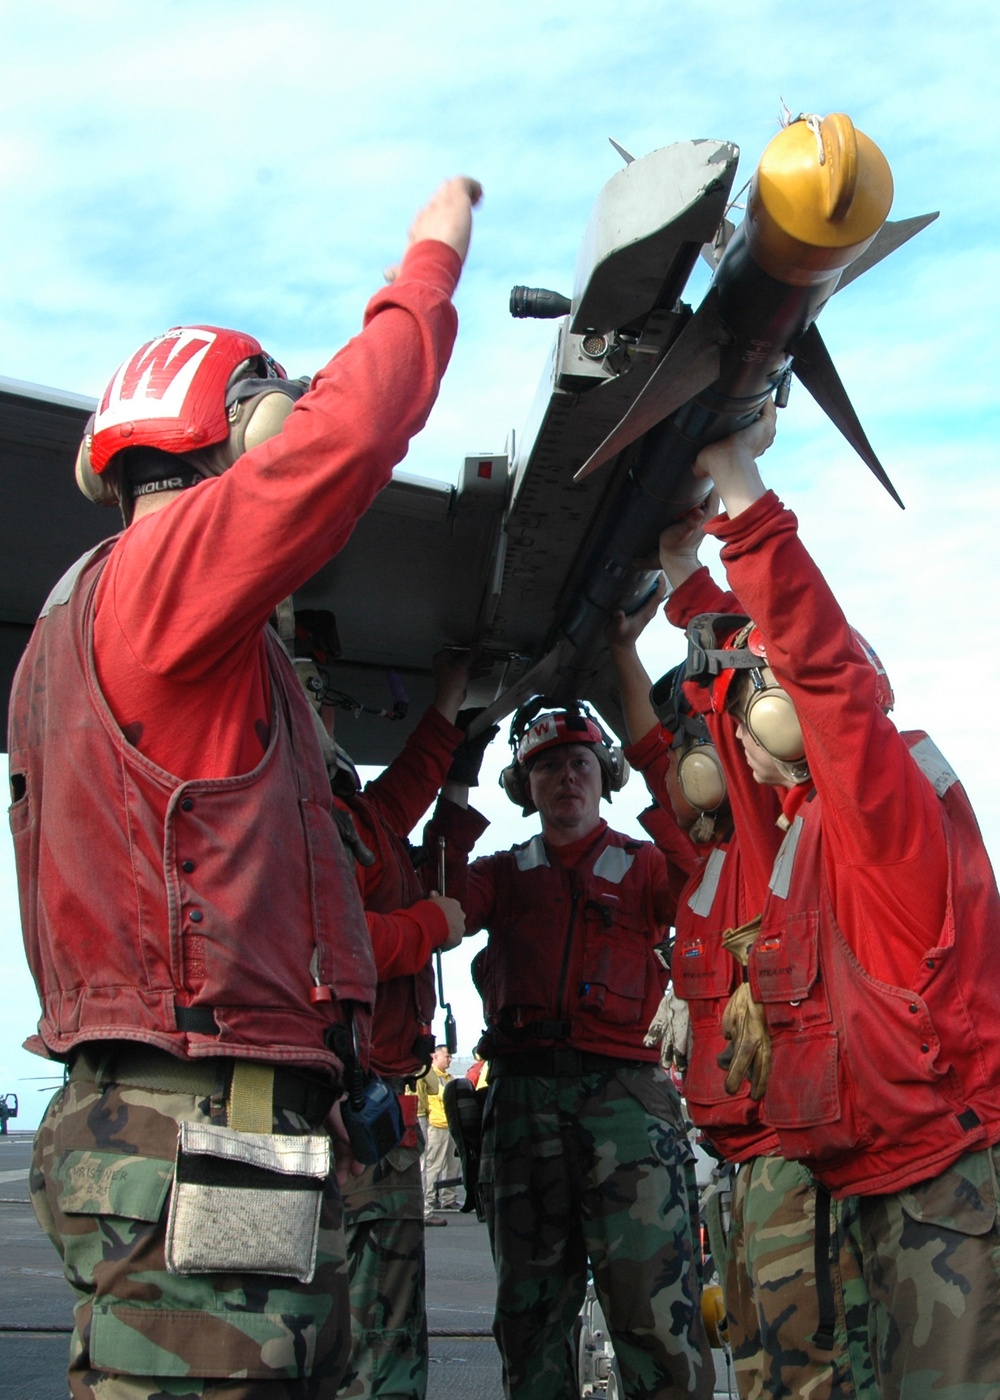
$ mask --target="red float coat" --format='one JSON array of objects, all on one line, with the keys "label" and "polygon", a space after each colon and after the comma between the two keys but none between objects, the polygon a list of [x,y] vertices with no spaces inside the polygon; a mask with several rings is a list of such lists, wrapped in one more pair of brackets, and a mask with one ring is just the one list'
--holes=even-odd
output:
[{"label": "red float coat", "polygon": [[[750,957],[751,987],[766,1008],[774,1055],[764,1112],[779,1134],[783,1155],[802,1160],[835,1195],[887,1193],[935,1175],[968,1150],[1000,1140],[1000,984],[982,971],[991,966],[1000,929],[1000,898],[973,813],[957,780],[923,736],[901,736],[875,705],[875,672],[860,651],[822,576],[798,539],[795,517],[769,492],[734,520],[722,515],[709,529],[725,541],[722,558],[734,590],[763,632],[770,666],[795,703],[816,796],[804,802],[801,787],[786,795],[786,815],[796,817],[775,866],[762,929]],[[914,752],[933,765],[935,787],[914,759]]]},{"label": "red float coat", "polygon": [[[722,944],[721,933],[750,921],[763,907],[764,890],[755,904],[748,895],[737,835],[729,841],[695,848],[700,857],[678,900],[670,975],[675,992],[689,1004],[693,1045],[683,1080],[683,1094],[693,1122],[728,1160],[736,1162],[778,1151],[777,1134],[764,1123],[760,1104],[751,1100],[746,1081],[734,1096],[724,1090],[726,1072],[717,1064],[717,1057],[728,1045],[721,1032],[722,1016],[731,994],[741,979],[741,967]],[[659,725],[624,752],[630,764],[642,773],[657,804],[640,815],[640,822],[658,844],[675,841],[678,828],[670,807],[664,773],[671,760],[668,734]]]},{"label": "red float coat", "polygon": [[659,1050],[643,1046],[643,1036],[659,1005],[669,974],[654,949],[666,940],[686,872],[669,862],[654,845],[614,832],[602,821],[574,869],[559,864],[559,847],[550,847],[540,834],[513,849],[476,860],[469,867],[464,904],[469,932],[485,927],[490,934],[477,977],[484,1001],[491,1055],[558,1044],[633,1061],[656,1062]]},{"label": "red float coat", "polygon": [[[13,783],[27,788],[12,810],[26,941],[43,1002],[42,1040],[60,1055],[81,1040],[106,1037],[147,1040],[184,1055],[235,1054],[340,1068],[320,1035],[334,1011],[309,1002],[309,985],[331,981],[339,996],[372,1002],[374,971],[355,883],[337,840],[331,844],[330,798],[315,786],[318,744],[303,732],[298,693],[265,633],[271,610],[339,549],[429,413],[453,344],[456,322],[450,299],[462,264],[454,250],[434,240],[408,248],[397,281],[371,298],[362,331],[318,374],[278,435],[245,455],[224,476],[199,483],[160,510],[139,519],[113,543],[94,591],[85,629],[49,619],[42,623],[14,686],[10,743]],[[174,1011],[210,989],[228,997],[240,976],[221,1038],[178,1030]],[[79,720],[85,697],[85,721],[99,741],[100,785],[63,721]],[[186,815],[190,783],[214,783],[212,822]],[[61,715],[44,692],[64,665],[86,680],[80,698],[60,687]],[[255,796],[269,812],[294,803],[292,824],[257,821]],[[331,966],[335,944],[358,963],[351,975]],[[319,965],[298,956],[312,931]],[[79,777],[60,770],[71,751],[79,760]],[[278,794],[266,786],[280,767],[286,789]],[[132,838],[123,855],[116,831]],[[119,757],[113,773],[105,761],[111,750]],[[251,852],[257,875],[244,877]],[[224,907],[223,928],[210,923]]]},{"label": "red float coat", "polygon": [[[108,541],[88,557],[68,598],[58,588],[36,628],[14,682],[10,723],[11,773],[25,791],[11,809],[25,945],[42,1004],[39,1035],[27,1043],[37,1053],[65,1056],[77,1043],[105,1039],[140,1041],[188,1058],[223,1055],[305,1065],[337,1072],[343,1066],[323,1040],[343,1001],[361,1004],[356,1023],[364,1037],[375,992],[375,970],[353,872],[330,813],[329,784],[308,701],[276,635],[264,638],[273,690],[273,723],[267,751],[250,774],[183,782],[147,759],[121,734],[97,682],[92,646],[94,595],[114,541]],[[194,1031],[184,1017],[197,1006],[209,1025]],[[326,1000],[313,1003],[310,994],[316,983],[329,990]]]},{"label": "red float coat", "polygon": [[[359,794],[335,801],[351,814],[359,835],[376,859],[372,866],[355,865],[374,955],[378,979],[372,1034],[371,1066],[381,1075],[408,1078],[424,1068],[430,1051],[417,1043],[420,1036],[430,1037],[436,1001],[431,953],[447,939],[448,921],[438,905],[424,897],[424,887],[437,888],[436,866],[426,865],[427,877],[423,883],[413,864],[405,838],[433,800],[447,776],[455,748],[465,736],[433,706],[423,716],[392,763]],[[487,822],[480,816],[477,823],[449,821],[445,815],[443,826],[452,841],[464,844],[466,856]],[[443,803],[454,814],[461,809]]]}]

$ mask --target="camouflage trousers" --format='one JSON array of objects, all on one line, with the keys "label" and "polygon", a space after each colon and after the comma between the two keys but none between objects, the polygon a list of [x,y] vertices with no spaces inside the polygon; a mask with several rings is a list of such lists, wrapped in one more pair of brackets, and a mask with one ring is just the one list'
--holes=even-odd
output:
[{"label": "camouflage trousers", "polygon": [[878,1400],[868,1339],[869,1309],[857,1235],[857,1197],[833,1202],[804,1166],[777,1156],[762,1156],[741,1164],[735,1177],[724,1290],[734,1367],[740,1400]]},{"label": "camouflage trousers", "polygon": [[496,1074],[487,1092],[479,1186],[498,1278],[494,1333],[503,1358],[505,1395],[511,1400],[577,1400],[574,1328],[586,1292],[588,1259],[629,1400],[704,1400],[712,1394],[714,1370],[701,1315],[691,1211],[694,1190],[693,1155],[684,1133],[677,1092],[659,1066],[643,1065],[561,1078]]},{"label": "camouflage trousers", "polygon": [[[151,1396],[236,1400],[332,1400],[349,1357],[349,1307],[340,1193],[332,1172],[322,1188],[315,1275],[309,1284],[273,1274],[171,1273],[166,1269],[165,1238],[180,1124],[225,1124],[225,1099],[74,1078],[51,1101],[36,1136],[30,1186],[36,1215],[62,1257],[66,1276],[76,1295],[69,1367],[69,1393],[78,1400],[144,1400]],[[320,1131],[296,1114],[275,1111],[273,1131],[294,1136]]]},{"label": "camouflage trousers", "polygon": [[860,1199],[860,1234],[872,1307],[873,1349],[881,1400],[1000,1400],[1000,1146],[966,1154],[936,1177],[891,1195]]},{"label": "camouflage trousers", "polygon": [[378,1397],[382,1400],[424,1400],[428,1371],[423,1204],[419,1147],[399,1147],[343,1187],[350,1288],[352,1344],[350,1364],[337,1397]]}]

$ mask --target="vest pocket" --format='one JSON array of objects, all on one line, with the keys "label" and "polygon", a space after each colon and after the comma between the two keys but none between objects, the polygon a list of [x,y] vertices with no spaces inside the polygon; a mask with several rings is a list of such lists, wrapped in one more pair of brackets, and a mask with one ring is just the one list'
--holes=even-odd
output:
[{"label": "vest pocket", "polygon": [[[780,1034],[772,1040],[772,1067],[764,1104],[766,1121],[780,1133],[782,1153],[786,1156],[831,1166],[864,1150],[874,1140],[871,1130],[858,1110],[850,1084],[841,1085],[839,1071],[840,1049],[836,1030],[814,1030]],[[823,1127],[822,1135],[813,1131],[818,1127]]]},{"label": "vest pocket", "polygon": [[772,1067],[766,1095],[766,1118],[777,1128],[794,1128],[833,1123],[841,1117],[838,1071],[838,1036],[834,1030],[785,1034],[772,1039]]},{"label": "vest pocket", "polygon": [[735,976],[736,963],[734,958],[721,947],[719,932],[693,934],[676,940],[671,959],[671,977],[675,992],[689,1002],[706,1000],[725,1001],[737,983]]},{"label": "vest pocket", "polygon": [[788,917],[784,923],[774,928],[763,927],[750,950],[748,966],[751,991],[755,1000],[765,1005],[768,1024],[772,1031],[785,1027],[799,1029],[830,1024],[831,1016],[826,990],[819,975],[818,934],[818,912],[813,910]]},{"label": "vest pocket", "polygon": [[579,992],[580,1011],[598,1013],[607,1024],[630,1025],[639,1022],[644,1003],[650,956],[648,948],[623,929],[617,929],[618,938],[598,937],[590,932]]}]

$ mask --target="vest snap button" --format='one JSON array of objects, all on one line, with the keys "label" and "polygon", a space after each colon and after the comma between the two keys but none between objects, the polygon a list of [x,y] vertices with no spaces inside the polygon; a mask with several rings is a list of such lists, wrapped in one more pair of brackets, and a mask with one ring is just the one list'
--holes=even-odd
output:
[{"label": "vest snap button", "polygon": [[204,917],[203,912],[199,909],[192,909],[189,913],[189,918],[192,923],[200,923]]},{"label": "vest snap button", "polygon": [[182,862],[181,868],[184,873],[192,873],[195,869],[195,864],[193,860],[187,859]]},{"label": "vest snap button", "polygon": [[920,1048],[922,1053],[928,1053],[930,1048],[928,1044],[923,1044]]},{"label": "vest snap button", "polygon": [[191,798],[184,798],[180,804],[182,810],[186,812],[193,810],[194,803]]},{"label": "vest snap button", "polygon": [[917,1014],[919,1007],[915,1004],[911,1004],[908,1008],[911,1014]]}]

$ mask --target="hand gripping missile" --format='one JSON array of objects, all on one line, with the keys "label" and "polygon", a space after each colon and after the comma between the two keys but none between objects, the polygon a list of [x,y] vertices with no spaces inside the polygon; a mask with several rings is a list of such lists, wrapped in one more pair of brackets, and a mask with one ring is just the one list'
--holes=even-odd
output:
[{"label": "hand gripping missile", "polygon": [[575,475],[578,481],[627,451],[632,461],[579,576],[579,590],[559,629],[575,651],[566,679],[555,688],[581,692],[606,618],[614,608],[635,609],[648,595],[656,574],[636,570],[632,561],[654,551],[659,532],[707,497],[707,485],[690,471],[700,448],[752,422],[777,388],[779,401],[792,373],[799,378],[897,502],[902,504],[866,437],[813,321],[832,294],[936,218],[935,214],[895,224],[885,223],[892,199],[892,176],[881,150],[843,114],[800,118],[781,130],[766,149],[751,183],[745,218],[726,243],[707,296],[661,359],[622,419]]}]

